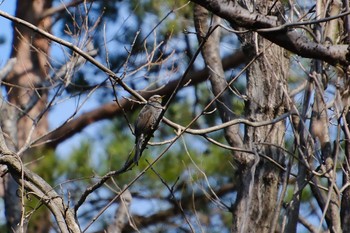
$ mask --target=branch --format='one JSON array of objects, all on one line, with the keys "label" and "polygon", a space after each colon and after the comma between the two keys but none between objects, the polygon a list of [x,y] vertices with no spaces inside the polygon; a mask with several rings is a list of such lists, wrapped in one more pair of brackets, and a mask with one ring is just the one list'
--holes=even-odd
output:
[{"label": "branch", "polygon": [[[118,100],[119,104],[115,103],[109,103],[104,105],[89,112],[87,112],[78,117],[77,118],[63,124],[59,127],[48,134],[38,139],[34,142],[34,146],[38,146],[47,143],[46,146],[54,148],[60,143],[69,138],[91,124],[101,120],[113,118],[123,114],[123,109],[126,111],[132,110],[134,107],[133,103],[124,99],[119,101]],[[208,76],[208,70],[202,68],[202,70],[190,72],[181,84],[181,88],[190,86],[195,85],[206,80]],[[141,91],[140,94],[147,100],[152,94],[166,95],[173,92],[178,83],[178,79],[175,80],[170,82],[166,85],[160,88],[152,90],[145,91]],[[244,59],[244,55],[242,51],[238,51],[238,52],[227,57],[223,59],[223,68],[227,70],[240,64],[241,64]]]},{"label": "branch", "polygon": [[[204,7],[215,14],[225,19],[233,25],[239,26],[251,30],[257,30],[261,36],[282,47],[305,58],[316,58],[327,62],[333,65],[337,64],[348,65],[350,64],[350,45],[334,45],[328,46],[311,41],[303,34],[295,30],[287,30],[284,28],[278,31],[270,32],[264,32],[258,31],[258,29],[274,28],[279,26],[277,17],[259,14],[255,12],[250,12],[237,4],[233,1],[221,0],[190,0]],[[350,12],[346,12],[346,14],[350,14]]]},{"label": "branch", "polygon": [[127,224],[128,220],[130,216],[129,209],[131,204],[132,198],[132,196],[129,190],[127,190],[121,195],[120,196],[120,202],[119,206],[116,211],[115,214],[113,223],[108,226],[107,233],[121,233],[124,228]]},{"label": "branch", "polygon": [[[6,18],[29,28],[47,38],[60,44],[70,49],[83,57],[105,73],[114,80],[132,95],[141,100],[144,100],[143,96],[147,98],[151,95],[156,93],[162,95],[174,93],[174,88],[185,86],[190,80],[192,85],[206,79],[202,78],[208,76],[207,71],[203,70],[194,74],[198,78],[197,82],[191,77],[193,73],[189,72],[186,77],[171,82],[167,85],[159,89],[145,92],[140,92],[141,95],[127,85],[108,68],[96,60],[90,55],[71,43],[61,39],[23,20],[8,14],[0,10],[0,15]],[[59,143],[76,133],[79,132],[88,125],[99,120],[111,118],[115,116],[123,109],[130,109],[134,106],[129,102],[121,101],[122,102],[120,106],[114,103],[107,104],[102,107],[91,112],[83,115],[75,120],[68,122],[63,126],[63,125],[51,133],[37,140],[36,143],[40,145],[46,142],[50,143],[50,146],[54,147]],[[233,61],[226,61],[231,64],[230,67],[240,64],[243,60],[244,55],[240,52],[236,55],[232,55],[237,58]]]},{"label": "branch", "polygon": [[24,166],[19,157],[14,153],[10,151],[6,144],[2,131],[0,126],[0,164],[7,166],[9,172],[16,182],[27,191],[31,192],[43,203],[48,207],[54,216],[59,227],[61,232],[68,233],[81,233],[80,228],[75,218],[75,213],[65,205],[62,199],[48,183],[35,173],[32,172]]},{"label": "branch", "polygon": [[[191,232],[195,232],[192,225],[189,220],[181,204],[176,198],[174,191],[174,186],[170,187],[167,183],[157,171],[152,167],[151,166],[151,170],[157,175],[160,180],[168,190],[170,194],[171,198],[171,199],[180,212],[187,224],[191,231]],[[174,185],[175,185],[177,181],[176,181]]]},{"label": "branch", "polygon": [[[60,85],[60,83],[66,87],[66,88],[72,85],[71,80],[74,75],[74,72],[82,66],[86,61],[82,56],[75,56],[73,55],[69,61],[61,66],[53,75],[48,75],[46,79],[35,87],[39,89],[54,87]],[[19,114],[19,118],[27,114],[37,103],[40,99],[40,97],[35,91],[31,96],[28,103],[20,107],[21,110]],[[93,57],[97,55],[98,50],[94,48],[92,42],[89,42],[83,46],[86,48],[86,53]],[[61,93],[66,89],[62,88],[57,94],[58,97]],[[95,88],[93,87],[88,87],[88,89]]]},{"label": "branch", "polygon": [[203,129],[196,129],[186,128],[164,117],[163,121],[170,126],[178,130],[184,131],[191,134],[196,135],[201,135],[211,133],[220,130],[224,129],[230,126],[242,123],[248,125],[252,127],[259,127],[274,124],[285,119],[286,118],[292,114],[288,112],[287,112],[275,118],[275,119],[256,122],[250,121],[251,120],[240,118],[242,119],[236,119],[211,127],[210,127]]},{"label": "branch", "polygon": [[92,0],[85,1],[87,0],[76,0],[69,3],[60,5],[59,6],[50,8],[46,10],[42,13],[40,17],[41,19],[52,16],[53,15],[67,10],[67,8],[74,7],[84,2],[89,2]]},{"label": "branch", "polygon": [[64,204],[61,197],[57,194],[51,186],[45,182],[42,178],[25,167],[23,165],[16,155],[16,154],[10,152],[5,148],[0,148],[0,164],[7,165],[9,172],[19,185],[23,185],[26,190],[31,192],[43,203],[47,206],[55,217],[61,232],[68,233],[73,232],[80,233],[80,228],[75,218],[75,214],[72,210],[67,208]]},{"label": "branch", "polygon": [[[213,198],[209,193],[209,197],[206,193],[198,193],[193,195],[192,193],[184,193],[180,199],[174,198],[170,196],[163,201],[169,201],[172,206],[168,209],[162,211],[158,211],[158,212],[152,215],[146,216],[134,215],[133,218],[136,223],[144,229],[151,225],[159,223],[163,223],[167,220],[171,219],[179,214],[181,214],[176,203],[180,203],[182,208],[184,209],[185,213],[187,213],[193,209],[193,199],[198,206],[204,206],[208,205],[208,202]],[[217,196],[222,197],[236,190],[236,183],[230,183],[223,185],[218,189],[214,191]],[[134,230],[131,226],[127,226],[122,232],[131,232]],[[180,193],[183,189],[183,187],[180,187]]]},{"label": "branch", "polygon": [[318,228],[314,226],[303,217],[299,215],[298,217],[298,221],[306,228],[310,231],[308,232],[315,233],[320,233],[324,231],[320,231],[317,229]]},{"label": "branch", "polygon": [[139,95],[139,94],[125,83],[111,70],[95,59],[90,55],[86,52],[85,52],[77,46],[67,41],[53,35],[46,31],[41,29],[34,25],[26,21],[19,18],[13,16],[3,11],[0,11],[0,16],[2,16],[12,21],[22,25],[47,38],[66,47],[75,52],[84,58],[99,69],[104,72],[112,79],[120,85],[125,90],[138,99],[145,101],[143,97]]}]

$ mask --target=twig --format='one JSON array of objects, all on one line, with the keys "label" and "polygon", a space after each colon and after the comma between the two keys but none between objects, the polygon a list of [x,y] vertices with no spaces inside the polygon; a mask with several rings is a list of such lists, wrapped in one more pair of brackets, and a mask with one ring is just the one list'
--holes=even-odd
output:
[{"label": "twig", "polygon": [[281,31],[286,30],[291,27],[298,27],[308,25],[316,24],[324,22],[326,22],[343,17],[344,16],[350,15],[350,11],[347,11],[345,12],[335,16],[324,18],[316,20],[299,22],[291,23],[287,23],[276,27],[268,28],[257,29],[256,31],[259,32],[270,32]]},{"label": "twig", "polygon": [[111,78],[124,88],[125,90],[138,99],[143,100],[145,99],[136,91],[131,88],[125,83],[111,70],[99,62],[86,52],[85,52],[77,46],[67,41],[53,35],[43,30],[28,22],[17,17],[15,17],[3,11],[0,11],[0,16],[4,16],[3,17],[22,25],[27,27],[27,28],[31,29],[35,32],[40,34],[45,37],[70,49],[86,59],[88,61],[94,65],[99,69],[104,72]]},{"label": "twig", "polygon": [[[173,186],[171,189],[169,186],[166,182],[156,170],[151,166],[151,170],[157,175],[160,180],[165,186],[169,191],[171,196],[173,199],[177,207],[180,209],[181,215],[183,215],[184,218],[191,231],[191,232],[195,232],[192,226],[192,225],[187,217],[185,212],[181,205],[177,200],[177,199],[174,194],[173,190]],[[149,165],[151,164],[146,160]]]}]

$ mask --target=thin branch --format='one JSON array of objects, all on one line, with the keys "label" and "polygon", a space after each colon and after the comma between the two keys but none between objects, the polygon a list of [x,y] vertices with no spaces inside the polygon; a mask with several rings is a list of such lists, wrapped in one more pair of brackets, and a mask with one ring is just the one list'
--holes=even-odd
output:
[{"label": "thin branch", "polygon": [[17,17],[15,17],[3,11],[0,11],[0,16],[4,16],[3,17],[22,25],[47,38],[68,48],[75,52],[97,67],[99,69],[104,72],[121,86],[128,92],[132,95],[138,99],[145,101],[143,97],[136,91],[134,90],[125,83],[111,70],[99,62],[86,52],[81,49],[77,46],[67,41],[53,35],[43,30],[28,22]]},{"label": "thin branch", "polygon": [[[315,233],[321,233],[325,231],[321,231],[317,229],[318,228],[314,226],[304,218],[303,217],[299,215],[298,217],[298,221],[306,228],[310,231],[308,232]],[[327,230],[326,232],[328,232]]]},{"label": "thin branch", "polygon": [[115,214],[113,222],[108,226],[107,233],[121,233],[124,228],[127,224],[127,220],[130,215],[129,211],[132,199],[132,196],[129,190],[125,191],[120,197],[120,202],[119,206],[116,211]]},{"label": "thin branch", "polygon": [[77,1],[68,2],[70,3],[60,5],[57,7],[53,7],[46,10],[40,15],[40,20],[58,13],[62,13],[61,12],[66,10],[71,7],[74,7],[84,2],[89,2],[93,0],[75,0]]},{"label": "thin branch", "polygon": [[177,207],[178,207],[181,213],[181,214],[185,220],[191,231],[191,232],[195,232],[192,225],[189,220],[181,204],[177,199],[174,193],[173,188],[170,188],[170,187],[157,171],[152,167],[151,166],[151,170],[157,175],[160,180],[168,190]]},{"label": "thin branch", "polygon": [[306,21],[290,23],[287,23],[276,27],[268,28],[257,29],[256,31],[259,32],[269,32],[282,31],[286,30],[291,27],[296,27],[308,25],[319,24],[319,23],[331,21],[348,15],[350,14],[350,11],[347,11],[334,16],[318,19],[319,20]]},{"label": "thin branch", "polygon": [[0,158],[0,164],[5,164],[8,168],[10,173],[15,180],[27,190],[32,192],[36,196],[50,209],[56,220],[61,231],[65,233],[69,233],[73,232],[80,233],[80,228],[75,218],[75,215],[73,211],[65,206],[61,198],[53,189],[50,185],[45,182],[42,178],[25,167],[23,165],[18,159],[17,155],[13,153],[8,151],[4,148],[0,148],[1,155]]},{"label": "thin branch", "polygon": [[291,115],[291,113],[287,112],[275,118],[275,119],[256,122],[253,122],[247,119],[243,119],[243,118],[239,119],[235,119],[221,124],[203,129],[195,129],[187,128],[176,123],[164,117],[163,121],[170,126],[178,130],[184,131],[191,134],[196,135],[201,135],[211,133],[220,130],[224,129],[227,127],[238,124],[243,124],[248,125],[254,127],[258,127],[275,124],[276,123],[283,120]]},{"label": "thin branch", "polygon": [[[37,139],[33,142],[33,146],[38,146],[44,144],[49,147],[55,147],[63,141],[69,138],[91,124],[104,119],[108,119],[116,117],[122,113],[122,111],[129,111],[133,109],[133,103],[125,99],[123,99],[115,103],[109,103],[104,105],[89,112],[87,112],[76,118],[64,124],[45,135]],[[197,71],[191,71],[182,81],[180,87],[189,86],[195,85],[206,80],[208,76],[208,71],[205,69]],[[178,84],[180,79],[179,78],[158,89],[140,91],[140,94],[146,99],[155,94],[164,95],[170,95]],[[229,56],[223,59],[223,66],[225,70],[227,70],[240,64],[244,61],[244,55],[241,50],[236,53]]]}]

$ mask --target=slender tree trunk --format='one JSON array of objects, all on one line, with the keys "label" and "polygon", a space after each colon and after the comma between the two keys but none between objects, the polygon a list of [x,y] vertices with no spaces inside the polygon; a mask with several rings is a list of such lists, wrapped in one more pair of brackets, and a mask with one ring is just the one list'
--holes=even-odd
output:
[{"label": "slender tree trunk", "polygon": [[[17,62],[5,81],[8,95],[8,99],[15,112],[12,123],[16,125],[8,127],[5,125],[4,131],[14,137],[6,141],[13,150],[18,150],[24,145],[26,141],[37,137],[46,133],[48,127],[46,114],[42,114],[46,105],[47,97],[47,91],[39,88],[40,83],[47,77],[48,71],[48,54],[50,45],[48,40],[25,27],[14,23],[13,28],[14,33],[13,42],[12,57],[17,57]],[[50,18],[41,19],[41,15],[45,9],[51,7],[52,0],[35,0],[31,1],[23,0],[17,0],[16,16],[29,22],[45,30],[49,30],[51,26],[51,22]],[[19,188],[12,178],[7,177],[4,179],[5,195],[6,216],[10,232],[19,231],[18,227],[21,217],[21,202],[18,193]],[[49,215],[46,214],[45,220],[40,223],[41,226],[48,226],[49,222]],[[48,228],[44,228],[35,232],[47,232]],[[30,160],[30,152],[28,152],[25,159]],[[31,130],[35,127],[34,131]]]},{"label": "slender tree trunk", "polygon": [[[33,124],[36,124],[35,129],[31,137],[34,138],[47,132],[47,120],[45,116],[36,123],[37,118],[42,112],[45,107],[47,98],[47,91],[41,88],[37,88],[43,80],[47,77],[48,71],[48,55],[50,43],[47,39],[39,35],[33,31],[25,27],[14,23],[14,30],[12,57],[17,57],[17,62],[12,71],[6,80],[9,84],[7,85],[8,97],[10,103],[18,107],[20,115],[25,114],[18,119],[17,127],[18,131],[17,138],[17,148],[23,146],[28,137]],[[40,17],[43,11],[51,6],[51,0],[36,0],[32,1],[20,0],[17,3],[16,16],[29,22],[45,30],[49,30],[51,26],[51,22],[50,18],[41,19]],[[26,112],[32,99],[38,99],[37,103],[32,107],[30,111]]]},{"label": "slender tree trunk", "polygon": [[[347,123],[344,127],[346,141],[345,139],[345,157],[343,166],[345,171],[343,175],[343,184],[345,185],[349,183],[350,181],[350,133],[349,129],[350,129],[349,125],[350,119],[350,113],[346,113],[346,123]],[[342,198],[341,203],[341,220],[342,228],[344,233],[350,233],[350,187],[348,187],[344,189]],[[345,101],[349,104],[349,98]],[[349,108],[349,105],[347,105],[347,108]]]},{"label": "slender tree trunk", "polygon": [[[202,54],[209,73],[209,78],[214,96],[218,97],[215,103],[221,118],[222,122],[226,122],[232,120],[236,117],[233,110],[231,110],[232,102],[229,90],[229,85],[226,80],[220,53],[220,27],[218,27],[206,40],[202,48]],[[197,4],[194,7],[194,21],[199,43],[207,37],[210,29],[221,23],[221,18],[215,15],[212,15],[212,25],[208,26],[208,21],[210,17],[208,10]],[[239,125],[232,125],[225,128],[225,137],[227,141],[231,146],[238,147],[242,147],[242,139],[239,133]]]}]

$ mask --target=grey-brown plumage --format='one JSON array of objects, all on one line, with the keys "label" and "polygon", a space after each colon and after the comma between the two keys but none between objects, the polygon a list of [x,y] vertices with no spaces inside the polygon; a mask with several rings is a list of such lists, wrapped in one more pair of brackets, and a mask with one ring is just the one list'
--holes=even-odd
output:
[{"label": "grey-brown plumage", "polygon": [[159,123],[159,118],[162,111],[162,107],[161,103],[162,97],[159,95],[154,95],[149,98],[147,103],[141,110],[137,119],[135,123],[135,138],[136,136],[135,143],[136,145],[134,159],[134,163],[137,165],[142,153],[146,146],[153,133],[156,129]]}]

